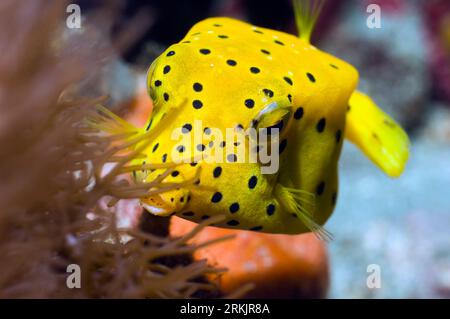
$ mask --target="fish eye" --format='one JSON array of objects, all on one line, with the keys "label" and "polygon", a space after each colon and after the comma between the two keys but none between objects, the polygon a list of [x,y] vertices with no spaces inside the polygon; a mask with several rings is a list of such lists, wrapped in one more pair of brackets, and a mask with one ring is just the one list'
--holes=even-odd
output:
[{"label": "fish eye", "polygon": [[280,135],[284,135],[285,132],[292,114],[291,107],[281,106],[277,103],[273,102],[262,109],[257,115],[251,122],[250,126],[258,131],[264,129],[264,133],[267,135],[271,135],[275,133],[275,129]]}]

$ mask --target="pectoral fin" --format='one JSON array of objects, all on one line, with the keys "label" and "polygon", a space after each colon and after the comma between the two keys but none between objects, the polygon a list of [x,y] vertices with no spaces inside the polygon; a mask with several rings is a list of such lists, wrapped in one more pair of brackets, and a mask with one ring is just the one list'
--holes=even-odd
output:
[{"label": "pectoral fin", "polygon": [[379,167],[384,172],[391,177],[399,177],[403,171],[409,156],[409,139],[405,131],[391,118],[378,107],[369,96],[357,91],[355,91],[350,98],[349,103],[349,108],[347,112],[346,127],[346,137],[353,143],[359,147],[361,151]]}]

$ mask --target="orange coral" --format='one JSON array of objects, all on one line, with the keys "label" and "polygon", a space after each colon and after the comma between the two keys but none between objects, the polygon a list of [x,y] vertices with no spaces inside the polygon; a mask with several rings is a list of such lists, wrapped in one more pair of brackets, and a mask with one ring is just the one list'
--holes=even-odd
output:
[{"label": "orange coral", "polygon": [[[198,243],[213,238],[233,235],[235,238],[228,241],[204,248],[195,252],[194,257],[198,260],[208,259],[215,267],[228,269],[221,277],[220,284],[225,293],[230,292],[249,283],[255,284],[255,288],[249,291],[246,296],[253,298],[325,298],[328,286],[328,259],[325,244],[312,234],[294,235],[277,235],[235,230],[231,230],[214,227],[207,227],[194,238],[192,243]],[[191,231],[196,224],[173,216],[171,226],[171,235],[180,236],[185,233]]]}]

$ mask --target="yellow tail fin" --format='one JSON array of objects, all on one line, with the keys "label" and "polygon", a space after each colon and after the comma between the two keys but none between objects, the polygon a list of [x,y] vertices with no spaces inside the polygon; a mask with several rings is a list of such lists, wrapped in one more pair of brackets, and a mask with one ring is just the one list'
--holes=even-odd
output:
[{"label": "yellow tail fin", "polygon": [[401,175],[409,156],[409,140],[405,131],[392,119],[377,106],[370,97],[356,90],[352,95],[349,101],[349,109],[347,113],[346,136],[349,140],[360,148],[368,158],[372,160],[381,170],[391,177],[397,177]]}]

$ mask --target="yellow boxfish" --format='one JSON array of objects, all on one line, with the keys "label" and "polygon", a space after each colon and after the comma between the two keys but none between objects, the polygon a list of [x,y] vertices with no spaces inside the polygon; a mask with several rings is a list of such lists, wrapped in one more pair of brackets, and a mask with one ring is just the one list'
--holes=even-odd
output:
[{"label": "yellow boxfish", "polygon": [[[162,182],[154,185],[165,191],[157,193],[151,191],[140,199],[145,209],[151,213],[160,216],[176,215],[198,223],[215,215],[225,215],[225,219],[214,226],[274,233],[295,234],[313,231],[321,237],[329,237],[329,233],[322,228],[336,205],[338,190],[337,166],[344,137],[354,143],[381,169],[389,176],[398,177],[403,170],[408,157],[409,140],[406,134],[397,123],[377,107],[369,97],[357,91],[358,73],[354,67],[342,60],[320,50],[310,44],[310,37],[323,2],[298,0],[293,2],[300,37],[224,17],[210,18],[195,24],[181,41],[171,46],[151,64],[147,78],[149,92],[154,102],[154,110],[145,127],[135,128],[125,122],[113,133],[131,132],[137,142],[133,144],[141,155],[134,162],[136,169],[133,173],[137,183]],[[279,161],[278,169],[265,174],[261,169],[267,166],[258,154],[264,152]],[[273,144],[252,138],[248,133],[252,127],[256,131],[267,129],[264,136],[273,138]]]}]

